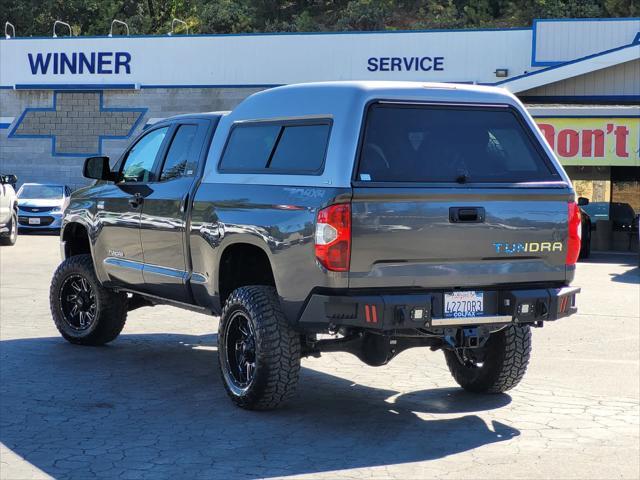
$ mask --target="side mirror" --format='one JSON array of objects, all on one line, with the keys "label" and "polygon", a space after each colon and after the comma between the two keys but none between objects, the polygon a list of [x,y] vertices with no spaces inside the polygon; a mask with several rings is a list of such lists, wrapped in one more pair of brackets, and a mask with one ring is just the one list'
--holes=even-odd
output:
[{"label": "side mirror", "polygon": [[95,157],[90,157],[85,160],[83,171],[83,176],[90,179],[93,179],[109,181],[115,181],[116,175],[111,171],[109,163],[109,157],[103,156],[99,156]]},{"label": "side mirror", "polygon": [[578,200],[578,205],[581,206],[585,206],[589,204],[589,199],[585,197],[579,197]]},{"label": "side mirror", "polygon": [[3,184],[9,184],[13,186],[17,183],[18,180],[16,175],[11,174],[9,175],[4,175],[0,176],[0,182]]}]

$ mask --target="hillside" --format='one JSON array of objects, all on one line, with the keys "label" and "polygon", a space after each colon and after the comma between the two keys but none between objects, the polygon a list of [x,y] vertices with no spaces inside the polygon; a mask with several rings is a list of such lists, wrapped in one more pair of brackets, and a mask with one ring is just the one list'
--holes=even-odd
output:
[{"label": "hillside", "polygon": [[[190,33],[230,33],[287,32],[437,29],[462,28],[522,27],[529,26],[534,18],[630,17],[640,14],[637,0],[427,0],[417,1],[395,0],[306,0],[302,1],[250,0],[222,0],[216,1],[189,0],[0,0],[0,21],[11,21],[16,27],[17,36],[49,36],[55,19],[71,23],[74,35],[106,35],[113,18],[128,22],[131,34],[162,34],[170,32],[173,17],[185,20]],[[176,33],[185,33],[184,26],[177,25]],[[62,27],[58,34],[67,34]]]}]

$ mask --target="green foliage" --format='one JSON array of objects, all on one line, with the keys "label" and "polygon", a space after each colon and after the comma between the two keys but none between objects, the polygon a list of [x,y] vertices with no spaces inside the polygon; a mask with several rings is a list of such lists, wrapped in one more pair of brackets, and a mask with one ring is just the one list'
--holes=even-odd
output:
[{"label": "green foliage", "polygon": [[604,17],[609,16],[605,6],[603,2],[576,0],[522,0],[509,2],[507,9],[516,22],[520,22],[535,18],[583,18]]},{"label": "green foliage", "polygon": [[459,28],[464,26],[464,23],[456,5],[452,0],[428,0],[424,6],[419,9],[417,17],[420,19],[415,23],[415,28],[422,29],[449,28]]},{"label": "green foliage", "polygon": [[[47,36],[52,34],[53,23],[56,19],[70,22],[74,35],[106,35],[114,18],[128,22],[132,34],[163,34],[170,31],[172,18],[177,17],[187,22],[190,33],[231,33],[252,32],[369,30],[500,27],[529,26],[534,18],[626,17],[640,15],[639,0],[24,0],[0,0],[0,21],[9,21],[15,24],[18,36]],[[184,26],[176,26],[176,33],[184,33]],[[124,33],[121,27],[114,27],[114,34]],[[58,31],[59,36],[67,32],[62,26]]]},{"label": "green foliage", "polygon": [[340,17],[336,23],[337,30],[358,30],[363,31],[380,30],[384,30],[392,16],[394,8],[394,4],[393,0],[351,0],[342,11]]},{"label": "green foliage", "polygon": [[218,1],[204,4],[201,9],[200,14],[200,31],[208,33],[235,33],[248,32],[253,30],[251,14],[251,10],[247,3],[230,0],[220,0]]}]

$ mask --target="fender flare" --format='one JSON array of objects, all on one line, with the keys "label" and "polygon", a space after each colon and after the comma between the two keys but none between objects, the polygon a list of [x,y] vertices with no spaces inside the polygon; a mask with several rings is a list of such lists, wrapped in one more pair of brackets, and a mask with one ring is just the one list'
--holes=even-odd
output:
[{"label": "fender flare", "polygon": [[72,225],[77,224],[83,227],[87,233],[90,252],[92,259],[94,259],[93,249],[92,230],[86,221],[85,221],[80,217],[74,216],[67,219],[66,217],[64,220],[60,232],[60,249],[62,261],[66,259],[66,242],[64,238],[65,233],[68,227]]},{"label": "fender flare", "polygon": [[244,234],[235,234],[222,240],[219,246],[215,249],[217,252],[217,256],[215,260],[215,274],[212,287],[218,296],[221,293],[219,288],[220,282],[221,260],[228,248],[236,245],[247,244],[257,247],[265,253],[277,288],[278,284],[272,259],[272,253],[265,241],[255,235],[243,233]]}]

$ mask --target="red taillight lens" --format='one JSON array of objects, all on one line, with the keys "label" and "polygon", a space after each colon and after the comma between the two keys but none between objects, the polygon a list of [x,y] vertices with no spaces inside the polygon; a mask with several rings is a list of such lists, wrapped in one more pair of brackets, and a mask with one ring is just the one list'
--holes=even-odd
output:
[{"label": "red taillight lens", "polygon": [[338,204],[324,208],[318,212],[315,236],[315,251],[318,261],[327,269],[333,271],[348,271],[350,260],[351,238],[351,211],[350,204]]},{"label": "red taillight lens", "polygon": [[568,233],[566,257],[566,265],[575,265],[579,256],[581,244],[581,213],[579,207],[576,202],[568,202]]}]

